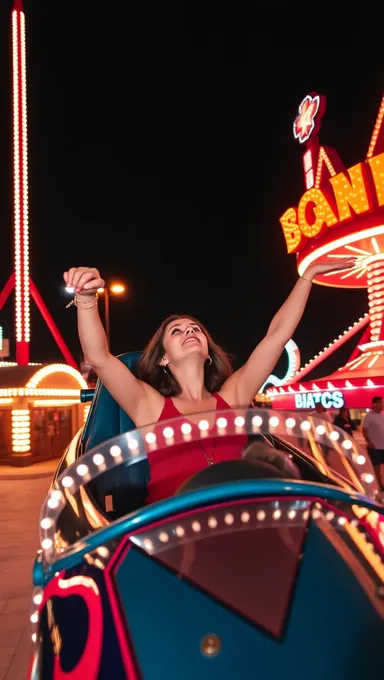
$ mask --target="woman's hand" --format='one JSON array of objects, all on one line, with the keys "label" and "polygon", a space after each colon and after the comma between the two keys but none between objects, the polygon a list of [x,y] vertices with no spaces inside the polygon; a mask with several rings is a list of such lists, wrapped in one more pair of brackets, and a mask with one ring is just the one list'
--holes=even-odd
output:
[{"label": "woman's hand", "polygon": [[320,275],[336,270],[340,270],[349,269],[353,268],[356,264],[357,258],[353,256],[346,258],[329,258],[322,262],[317,263],[309,267],[303,274],[303,278],[312,281],[316,276]]},{"label": "woman's hand", "polygon": [[63,273],[63,277],[67,288],[73,288],[73,291],[78,295],[82,295],[91,297],[95,295],[98,289],[105,287],[105,281],[101,278],[98,270],[94,268],[84,267],[74,267]]}]

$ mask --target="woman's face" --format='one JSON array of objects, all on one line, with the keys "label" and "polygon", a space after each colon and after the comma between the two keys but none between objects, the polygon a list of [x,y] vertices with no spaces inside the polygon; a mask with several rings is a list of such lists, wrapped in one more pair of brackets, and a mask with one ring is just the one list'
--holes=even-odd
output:
[{"label": "woman's face", "polygon": [[207,338],[199,325],[187,318],[180,318],[168,324],[165,331],[163,340],[164,354],[162,365],[177,363],[184,358],[193,354],[199,355],[204,362],[209,355]]}]

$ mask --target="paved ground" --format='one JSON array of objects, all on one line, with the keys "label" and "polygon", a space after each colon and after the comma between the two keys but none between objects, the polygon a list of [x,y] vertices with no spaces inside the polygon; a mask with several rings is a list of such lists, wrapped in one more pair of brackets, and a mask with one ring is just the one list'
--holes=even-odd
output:
[{"label": "paved ground", "polygon": [[46,477],[51,478],[59,463],[59,459],[55,460],[51,460],[23,467],[19,467],[3,465],[0,465],[0,480],[8,480],[33,479]]},{"label": "paved ground", "polygon": [[22,470],[0,466],[0,633],[0,680],[25,680],[31,649],[29,626],[29,616],[30,598],[32,591],[32,567],[38,544],[38,518],[42,502],[48,489],[53,470],[57,464],[56,460],[39,466],[35,466]]}]

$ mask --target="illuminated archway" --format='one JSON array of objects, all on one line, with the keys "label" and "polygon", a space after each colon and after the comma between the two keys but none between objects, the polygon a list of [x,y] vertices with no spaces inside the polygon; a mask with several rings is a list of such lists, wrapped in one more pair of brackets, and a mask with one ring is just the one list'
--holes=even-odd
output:
[{"label": "illuminated archway", "polygon": [[70,376],[77,380],[80,389],[86,389],[88,386],[85,380],[79,371],[71,366],[64,364],[49,364],[51,365],[45,366],[36,372],[28,382],[25,387],[29,389],[33,389],[37,387],[41,382],[45,378],[55,373],[65,373]]}]

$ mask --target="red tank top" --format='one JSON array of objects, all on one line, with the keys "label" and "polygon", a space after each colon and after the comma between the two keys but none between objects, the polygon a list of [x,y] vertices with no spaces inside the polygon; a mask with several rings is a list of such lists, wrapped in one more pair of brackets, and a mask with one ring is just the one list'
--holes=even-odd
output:
[{"label": "red tank top", "polygon": [[[242,451],[248,440],[247,435],[235,435],[230,437],[209,436],[200,441],[188,442],[148,453],[148,460],[150,471],[150,480],[147,487],[148,491],[146,502],[151,503],[172,496],[180,486],[192,476],[209,465],[211,460],[216,463],[228,460],[241,458]],[[163,421],[183,415],[177,409],[171,397],[166,397],[162,412],[157,422]],[[227,410],[231,408],[219,394],[215,393],[211,395],[216,398],[216,410]],[[199,427],[185,416],[184,421],[190,424],[196,431]],[[155,431],[159,429],[157,425]]]}]

